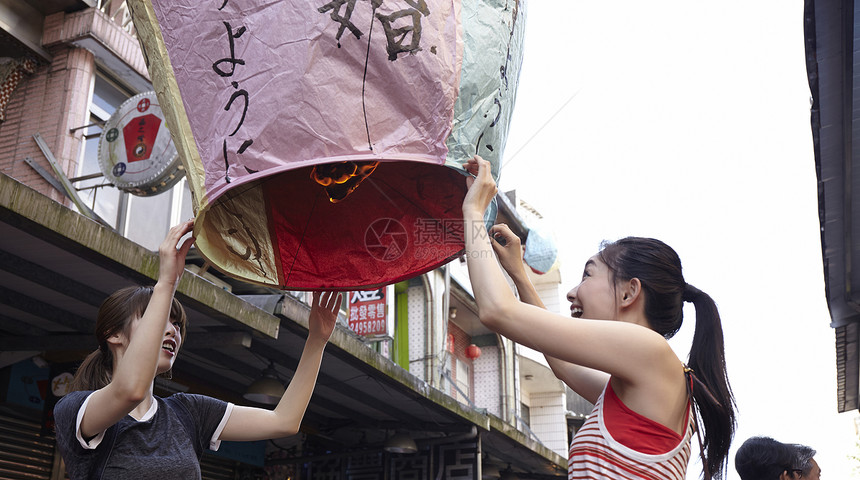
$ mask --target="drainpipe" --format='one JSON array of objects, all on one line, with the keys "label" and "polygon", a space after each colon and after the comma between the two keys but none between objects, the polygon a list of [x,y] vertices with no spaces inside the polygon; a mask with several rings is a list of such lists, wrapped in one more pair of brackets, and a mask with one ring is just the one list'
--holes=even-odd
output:
[{"label": "drainpipe", "polygon": [[500,348],[500,354],[499,358],[500,370],[502,376],[502,380],[501,384],[502,388],[500,393],[501,397],[500,407],[502,419],[509,424],[510,414],[510,410],[508,407],[508,374],[506,357],[507,359],[507,350],[504,342],[504,338],[500,334],[496,333]]},{"label": "drainpipe", "polygon": [[425,274],[422,279],[422,283],[424,288],[425,302],[425,317],[424,321],[425,331],[424,364],[424,380],[431,386],[435,386],[433,371],[435,366],[434,361],[435,355],[433,334],[435,332],[433,323],[434,317],[434,300],[430,283],[430,274]]},{"label": "drainpipe", "polygon": [[442,329],[443,335],[441,336],[442,346],[441,350],[439,350],[441,354],[438,367],[440,373],[437,377],[441,387],[441,373],[444,368],[449,353],[447,349],[448,326],[449,318],[450,296],[450,281],[451,281],[449,265],[445,265],[444,284],[444,294],[442,298]]}]

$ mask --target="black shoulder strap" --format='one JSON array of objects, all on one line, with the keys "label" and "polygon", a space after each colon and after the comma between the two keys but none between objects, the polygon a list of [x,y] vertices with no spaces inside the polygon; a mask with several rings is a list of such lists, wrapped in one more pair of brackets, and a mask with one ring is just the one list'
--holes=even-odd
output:
[{"label": "black shoulder strap", "polygon": [[102,479],[107,461],[111,454],[116,440],[118,430],[119,426],[115,424],[106,430],[100,446],[101,448],[96,448],[96,459],[93,465],[91,472],[95,474],[95,479],[98,480]]}]

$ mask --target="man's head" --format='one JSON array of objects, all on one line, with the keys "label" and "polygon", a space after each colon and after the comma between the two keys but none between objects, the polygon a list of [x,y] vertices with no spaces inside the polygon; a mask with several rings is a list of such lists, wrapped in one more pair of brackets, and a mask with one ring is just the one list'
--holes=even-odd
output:
[{"label": "man's head", "polygon": [[820,480],[821,469],[813,458],[817,451],[807,446],[798,444],[794,444],[790,445],[795,451],[795,458],[793,462],[793,469],[794,479],[807,480]]},{"label": "man's head", "polygon": [[816,451],[808,446],[797,444],[785,444],[768,437],[751,437],[740,446],[735,457],[735,467],[742,480],[819,480],[821,471],[813,458]]}]

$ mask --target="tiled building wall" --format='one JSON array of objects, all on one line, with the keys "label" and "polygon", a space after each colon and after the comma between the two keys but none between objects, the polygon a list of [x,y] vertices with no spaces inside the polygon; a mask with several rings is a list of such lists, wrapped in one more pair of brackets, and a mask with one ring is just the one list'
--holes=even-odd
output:
[{"label": "tiled building wall", "polygon": [[23,160],[29,157],[48,172],[53,170],[32,136],[39,132],[68,178],[75,176],[82,141],[83,129],[70,133],[70,129],[85,125],[88,119],[89,92],[95,68],[94,55],[85,49],[59,45],[48,50],[53,57],[51,64],[40,64],[34,73],[23,77],[16,90],[12,93],[6,112],[6,120],[0,126],[0,172],[9,176],[59,202],[65,202],[63,195],[52,187]]},{"label": "tiled building wall", "polygon": [[424,359],[427,353],[425,350],[425,323],[427,320],[425,317],[425,295],[423,287],[419,286],[412,286],[407,289],[408,301],[409,357],[409,372],[419,378],[426,380],[425,371],[425,363]]},{"label": "tiled building wall", "polygon": [[482,353],[480,357],[473,362],[473,379],[474,403],[479,408],[485,408],[490,413],[502,418],[501,409],[500,352],[500,348],[496,346],[481,347]]},{"label": "tiled building wall", "polygon": [[[95,8],[90,8],[72,13],[60,12],[44,17],[42,46],[51,57],[50,63],[41,60],[33,73],[24,75],[11,95],[5,112],[6,120],[0,124],[0,172],[9,176],[59,202],[71,205],[60,192],[55,189],[23,160],[29,158],[47,171],[53,173],[49,163],[33,138],[34,133],[40,134],[67,177],[76,177],[85,129],[76,129],[90,123],[89,105],[93,79],[97,69],[94,53],[71,44],[83,38],[93,39],[104,46],[140,78],[147,79],[148,74],[137,39],[109,16]],[[126,76],[119,72],[109,72],[121,78]]]},{"label": "tiled building wall", "polygon": [[466,348],[471,344],[471,337],[461,328],[454,322],[448,321],[448,333],[454,336],[454,350],[453,354],[459,359],[469,361],[466,357]]},{"label": "tiled building wall", "polygon": [[565,411],[565,396],[563,392],[531,392],[529,396],[530,418],[530,428],[545,446],[566,458],[568,450]]}]

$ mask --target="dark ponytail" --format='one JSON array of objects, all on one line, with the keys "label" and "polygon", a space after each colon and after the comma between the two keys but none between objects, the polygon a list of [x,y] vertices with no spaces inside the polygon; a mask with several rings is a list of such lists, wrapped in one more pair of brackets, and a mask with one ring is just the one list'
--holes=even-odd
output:
[{"label": "dark ponytail", "polygon": [[703,427],[703,455],[705,464],[706,480],[722,477],[727,464],[729,448],[736,427],[735,404],[726,373],[723,336],[720,317],[714,302],[708,295],[685,282],[682,274],[680,258],[672,248],[659,240],[639,237],[629,237],[602,245],[599,257],[612,271],[614,281],[625,281],[636,278],[640,280],[645,301],[644,310],[652,329],[669,339],[680,329],[683,318],[683,301],[692,302],[696,309],[696,326],[688,363],[693,383],[691,395]]},{"label": "dark ponytail", "polygon": [[[95,334],[99,348],[87,356],[78,368],[70,386],[72,391],[87,390],[96,390],[107,386],[111,381],[113,365],[113,355],[108,346],[108,339],[119,332],[128,336],[133,319],[143,316],[152,295],[153,287],[128,287],[116,291],[103,302],[99,309],[96,323]],[[180,303],[174,298],[171,305],[170,318],[181,321],[180,329],[183,340],[185,338],[186,320],[186,314]]]},{"label": "dark ponytail", "polygon": [[110,383],[112,370],[112,356],[109,350],[105,351],[99,348],[88,355],[83,361],[77,370],[70,386],[72,391],[87,390],[96,390],[102,388]]},{"label": "dark ponytail", "polygon": [[727,377],[724,350],[724,340],[720,317],[715,303],[710,296],[694,287],[686,285],[683,300],[694,304],[696,311],[696,325],[688,361],[688,366],[693,379],[692,396],[706,433],[703,437],[702,447],[705,451],[709,471],[715,476],[719,476],[725,467],[731,441],[736,427],[735,402]]}]

